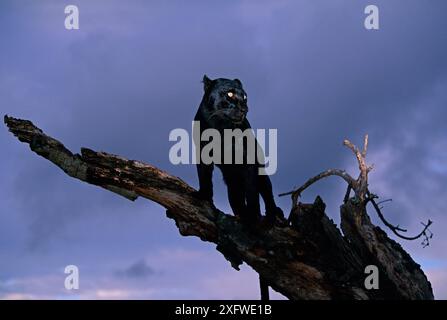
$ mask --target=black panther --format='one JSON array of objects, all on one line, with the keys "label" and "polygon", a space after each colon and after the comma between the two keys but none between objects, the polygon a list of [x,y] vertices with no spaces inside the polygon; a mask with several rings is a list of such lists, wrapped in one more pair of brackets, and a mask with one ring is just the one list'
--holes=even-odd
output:
[{"label": "black panther", "polygon": [[[212,176],[214,165],[220,169],[227,187],[229,202],[235,216],[239,217],[243,223],[248,224],[260,222],[261,214],[259,196],[263,198],[266,211],[266,221],[273,223],[276,217],[284,219],[283,211],[276,205],[272,190],[272,185],[268,175],[258,175],[258,170],[262,165],[257,158],[253,161],[248,161],[247,139],[243,139],[243,144],[237,144],[233,138],[230,145],[224,142],[224,129],[239,129],[243,130],[251,128],[246,116],[248,111],[247,96],[239,79],[232,80],[221,78],[211,80],[205,74],[203,78],[204,94],[194,120],[200,122],[200,136],[205,129],[214,128],[221,134],[222,139],[221,154],[222,160],[219,164],[205,164],[201,161],[197,166],[200,187],[198,193],[199,198],[213,202],[213,191]],[[241,164],[234,164],[235,149],[242,145],[243,159]],[[233,159],[232,164],[224,164],[223,156],[229,147],[232,151]],[[201,142],[202,149],[208,142]],[[256,149],[260,147],[256,141]]]}]

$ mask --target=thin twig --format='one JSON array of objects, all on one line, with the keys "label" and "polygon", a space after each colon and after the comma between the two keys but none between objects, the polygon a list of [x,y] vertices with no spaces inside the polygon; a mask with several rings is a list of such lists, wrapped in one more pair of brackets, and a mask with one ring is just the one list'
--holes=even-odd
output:
[{"label": "thin twig", "polygon": [[391,199],[387,199],[377,202],[378,205],[388,202],[391,202],[393,200]]}]

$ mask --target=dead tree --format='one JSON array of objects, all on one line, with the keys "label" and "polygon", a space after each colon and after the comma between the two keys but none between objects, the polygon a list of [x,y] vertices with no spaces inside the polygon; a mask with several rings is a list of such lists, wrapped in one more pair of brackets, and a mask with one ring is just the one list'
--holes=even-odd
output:
[{"label": "dead tree", "polygon": [[[383,217],[377,197],[368,190],[368,173],[371,169],[365,162],[367,143],[366,137],[363,151],[358,150],[349,140],[343,143],[354,152],[359,164],[360,174],[357,180],[342,170],[328,170],[307,181],[303,186],[283,195],[291,195],[293,204],[287,225],[275,224],[272,228],[247,229],[232,215],[224,214],[212,204],[194,197],[194,189],[179,178],[148,164],[114,155],[82,148],[80,154],[74,154],[60,142],[47,135],[30,121],[5,116],[4,120],[10,131],[22,142],[29,144],[31,150],[55,164],[69,176],[106,189],[133,201],[139,196],[156,202],[166,208],[166,216],[174,220],[181,235],[198,237],[204,241],[214,243],[216,247],[237,271],[243,262],[253,268],[274,289],[290,299],[434,299],[430,283],[420,267],[398,243],[388,237],[382,229],[372,224],[366,210],[367,204],[371,203],[387,226],[400,236],[404,229],[390,224]],[[341,207],[341,232],[325,213],[325,205],[319,196],[311,205],[299,202],[300,195],[308,186],[321,179],[333,175],[340,176],[348,183],[348,191]],[[369,265],[376,265],[379,271],[380,286],[378,290],[365,288],[365,268]],[[424,237],[426,244],[431,236],[429,230],[430,220],[418,237]],[[353,189],[354,197],[349,196]]]}]

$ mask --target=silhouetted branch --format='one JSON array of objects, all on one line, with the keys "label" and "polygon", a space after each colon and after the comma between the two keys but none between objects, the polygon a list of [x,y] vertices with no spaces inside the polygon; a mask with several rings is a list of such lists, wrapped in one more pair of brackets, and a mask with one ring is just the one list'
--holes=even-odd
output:
[{"label": "silhouetted branch", "polygon": [[353,185],[356,183],[355,181],[346,171],[337,169],[329,169],[309,179],[300,187],[295,190],[288,192],[280,194],[279,193],[280,198],[281,196],[292,195],[293,203],[295,206],[297,203],[297,201],[303,191],[316,182],[324,178],[331,176],[338,176],[345,180],[348,184],[349,185]]},{"label": "silhouetted branch", "polygon": [[403,235],[398,232],[407,232],[407,230],[399,227],[399,225],[393,225],[386,220],[382,213],[378,203],[374,200],[378,198],[378,196],[373,194],[368,191],[367,193],[368,199],[367,197],[367,202],[371,202],[380,219],[394,234],[400,238],[407,240],[415,240],[424,237],[424,239],[422,243],[423,247],[429,246],[429,239],[431,239],[433,235],[429,228],[432,223],[431,219],[425,224],[421,222],[424,227],[422,231],[418,235],[410,237]]},{"label": "silhouetted branch", "polygon": [[365,207],[368,202],[371,202],[380,219],[396,236],[406,240],[415,240],[419,238],[424,237],[422,244],[425,247],[429,245],[429,239],[431,239],[433,235],[428,228],[432,223],[432,221],[428,220],[427,224],[423,224],[424,226],[423,230],[416,236],[410,237],[401,234],[398,232],[407,232],[407,230],[393,225],[386,220],[381,211],[379,204],[392,200],[388,199],[378,203],[374,200],[379,196],[370,193],[368,189],[368,174],[374,167],[366,165],[366,158],[368,146],[368,135],[365,135],[363,149],[361,152],[353,143],[348,140],[344,140],[343,144],[351,150],[357,159],[360,173],[358,179],[354,179],[343,170],[335,169],[329,169],[307,180],[301,187],[289,192],[280,194],[279,196],[291,195],[293,206],[296,206],[303,191],[316,182],[324,178],[331,176],[340,176],[347,182],[348,186],[343,202],[346,203],[349,199],[351,190],[354,190],[356,197],[356,201],[363,203]]},{"label": "silhouetted branch", "polygon": [[365,135],[364,140],[364,144],[362,153],[350,140],[344,140],[343,145],[349,148],[355,154],[359,167],[360,173],[359,177],[355,179],[343,170],[337,169],[329,169],[309,179],[300,187],[292,191],[280,194],[279,196],[292,195],[292,200],[295,206],[302,192],[311,185],[324,178],[331,176],[339,176],[345,180],[350,187],[349,191],[353,190],[360,201],[364,201],[366,197],[366,193],[368,185],[368,174],[374,167],[366,165],[366,157],[368,145],[368,135]]}]

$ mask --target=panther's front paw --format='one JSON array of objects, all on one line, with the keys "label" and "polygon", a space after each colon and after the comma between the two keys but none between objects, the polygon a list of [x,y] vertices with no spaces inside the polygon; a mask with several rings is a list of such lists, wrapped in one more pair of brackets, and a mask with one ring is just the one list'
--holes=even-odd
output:
[{"label": "panther's front paw", "polygon": [[266,216],[271,217],[276,217],[280,219],[284,219],[284,214],[281,208],[277,207],[273,207],[275,208],[271,208],[266,211]]},{"label": "panther's front paw", "polygon": [[287,222],[284,216],[284,214],[281,208],[277,207],[273,207],[275,208],[270,208],[270,209],[266,211],[266,222],[273,225],[275,222],[279,224],[280,225],[286,224]]}]

